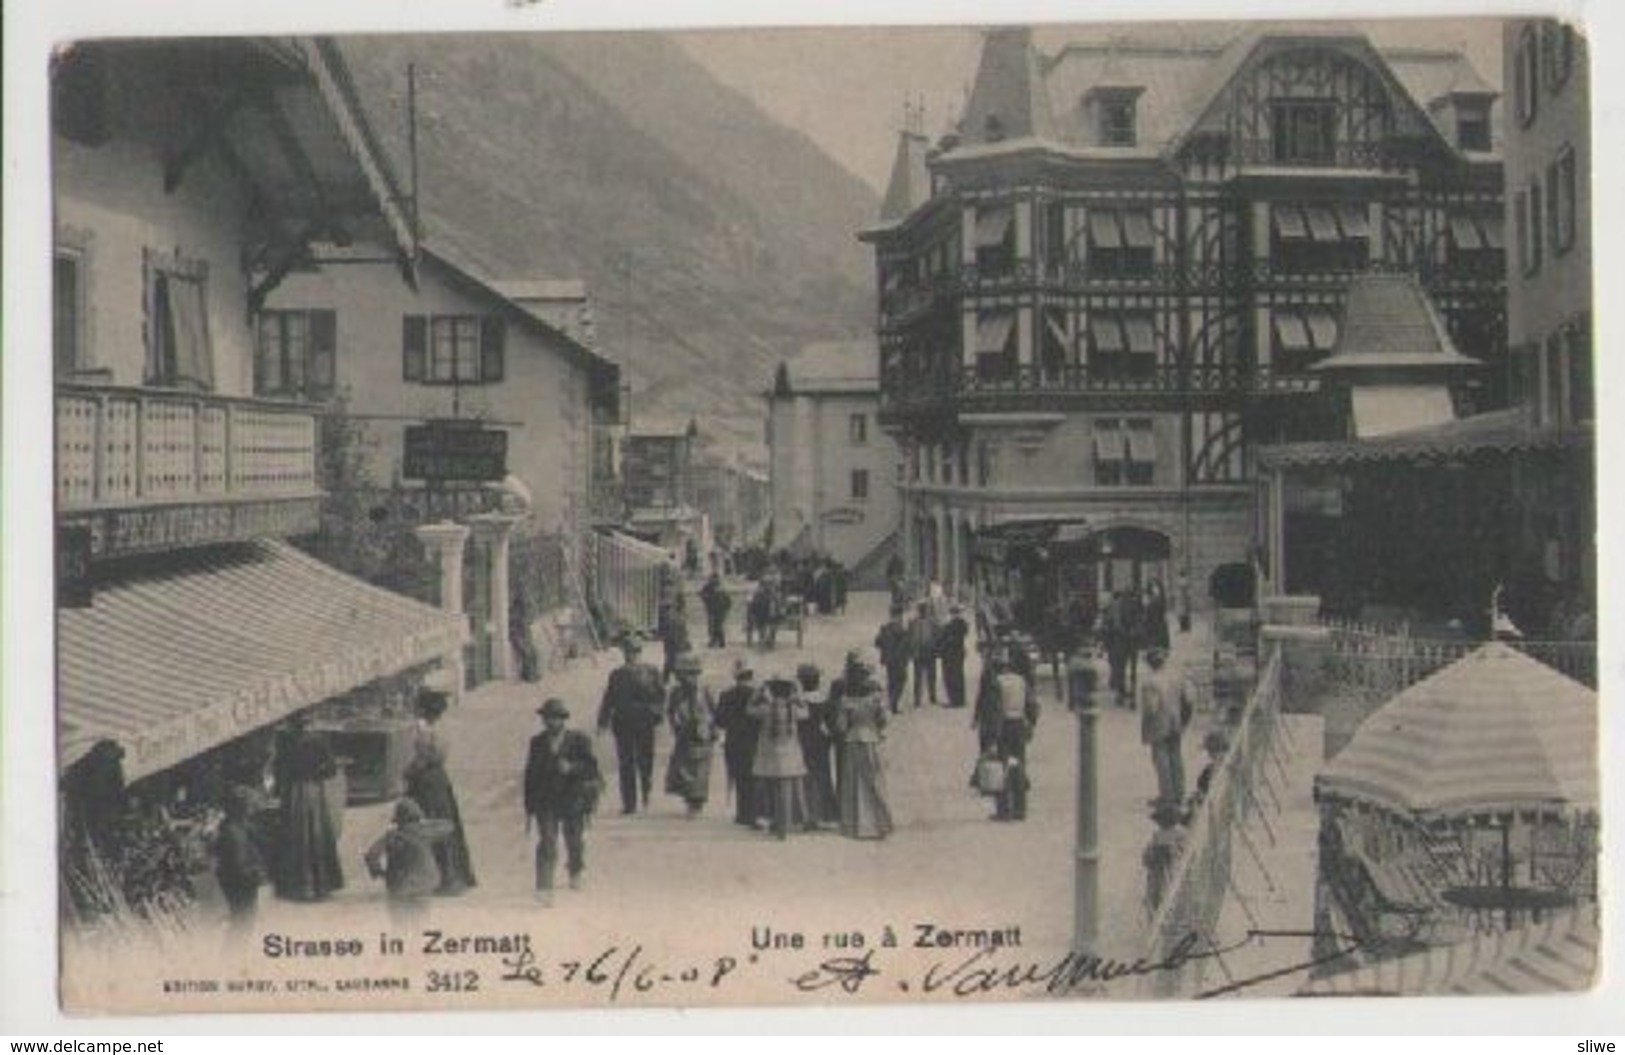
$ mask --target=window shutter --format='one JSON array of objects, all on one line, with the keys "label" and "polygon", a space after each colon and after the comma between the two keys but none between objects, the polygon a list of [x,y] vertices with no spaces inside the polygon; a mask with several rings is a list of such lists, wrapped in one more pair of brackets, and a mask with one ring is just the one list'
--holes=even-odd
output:
[{"label": "window shutter", "polygon": [[275,316],[269,313],[261,313],[256,320],[256,344],[254,364],[254,391],[256,396],[267,396],[272,390],[271,368],[272,357],[278,350],[276,326],[273,325]]},{"label": "window shutter", "polygon": [[481,320],[480,348],[481,360],[480,379],[485,382],[499,382],[503,380],[505,363],[505,326],[502,318],[486,317]]},{"label": "window shutter", "polygon": [[403,365],[403,380],[410,382],[420,382],[425,379],[427,351],[427,317],[419,315],[409,315],[403,317],[402,361]]},{"label": "window shutter", "polygon": [[324,400],[332,397],[336,386],[336,311],[323,309],[309,311],[309,360],[307,376],[310,397],[315,400]]}]

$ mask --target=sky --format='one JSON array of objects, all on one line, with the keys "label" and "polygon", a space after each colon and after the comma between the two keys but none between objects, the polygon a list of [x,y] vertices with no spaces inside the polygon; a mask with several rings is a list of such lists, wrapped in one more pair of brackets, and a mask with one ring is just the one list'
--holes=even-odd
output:
[{"label": "sky", "polygon": [[[872,27],[759,29],[678,34],[681,45],[720,80],[750,96],[766,113],[809,136],[845,167],[882,193],[889,175],[906,99],[925,102],[925,131],[935,139],[958,116],[975,75],[982,32],[979,27]],[[1355,23],[1381,46],[1399,44],[1465,48],[1476,68],[1494,85],[1500,82],[1500,22],[1492,19],[1419,19]],[[1060,39],[1101,39],[1126,26],[1101,22],[1069,29],[1056,25],[1045,26],[1037,36],[1041,49]]]}]

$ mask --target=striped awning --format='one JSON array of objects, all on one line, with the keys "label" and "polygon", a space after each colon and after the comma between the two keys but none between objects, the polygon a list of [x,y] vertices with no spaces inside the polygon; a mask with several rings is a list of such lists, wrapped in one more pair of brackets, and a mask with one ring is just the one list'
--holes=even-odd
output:
[{"label": "striped awning", "polygon": [[1352,740],[1315,778],[1318,795],[1361,802],[1426,821],[1521,812],[1584,812],[1598,809],[1597,693],[1503,643],[1490,643],[1401,692],[1366,719]]},{"label": "striped awning", "polygon": [[1552,915],[1542,922],[1482,936],[1466,942],[1435,947],[1410,955],[1381,961],[1313,981],[1298,992],[1306,996],[1520,995],[1571,992],[1591,987],[1599,965],[1600,936],[1595,906]]},{"label": "striped awning", "polygon": [[467,635],[466,619],[355,579],[281,542],[265,540],[176,554],[99,587],[89,608],[61,608],[57,619],[59,754],[64,769],[101,739],[112,739],[123,747],[126,780],[158,772],[312,704],[460,649]]}]

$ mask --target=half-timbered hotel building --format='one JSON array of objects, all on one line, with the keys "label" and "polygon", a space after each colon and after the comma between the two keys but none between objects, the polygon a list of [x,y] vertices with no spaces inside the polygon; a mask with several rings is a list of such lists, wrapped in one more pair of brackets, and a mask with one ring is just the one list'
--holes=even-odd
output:
[{"label": "half-timbered hotel building", "polygon": [[955,130],[932,145],[915,127],[904,131],[879,222],[860,236],[876,249],[883,424],[903,447],[903,545],[911,573],[962,587],[972,580],[980,530],[1023,521],[1061,521],[1078,554],[1061,585],[1115,589],[1159,579],[1174,600],[1204,606],[1210,575],[1222,565],[1253,563],[1257,525],[1251,458],[1257,444],[1313,435],[1325,410],[1317,364],[1337,345],[1350,280],[1368,271],[1407,274],[1424,290],[1456,349],[1480,364],[1469,398],[1480,410],[1505,401],[1502,167],[1496,152],[1496,90],[1455,50],[1380,49],[1359,32],[1335,27],[1264,26],[1241,31],[1137,30],[1133,36],[1040,48],[1027,28],[989,31],[974,84]]}]

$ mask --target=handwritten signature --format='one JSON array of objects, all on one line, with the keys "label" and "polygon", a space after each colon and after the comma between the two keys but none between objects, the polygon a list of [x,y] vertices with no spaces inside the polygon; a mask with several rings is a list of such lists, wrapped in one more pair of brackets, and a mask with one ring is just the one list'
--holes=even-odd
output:
[{"label": "handwritten signature", "polygon": [[[1071,951],[1054,960],[1007,960],[1002,950],[982,948],[959,960],[933,962],[917,978],[898,978],[899,990],[926,994],[947,993],[960,998],[1002,991],[1041,991],[1050,995],[1061,995],[1092,987],[1104,987],[1122,979],[1181,971],[1195,961],[1221,958],[1255,941],[1266,942],[1273,938],[1331,938],[1337,945],[1333,951],[1241,978],[1232,978],[1222,986],[1193,993],[1195,999],[1211,998],[1298,973],[1350,955],[1360,947],[1360,940],[1344,935],[1317,935],[1307,931],[1252,930],[1232,945],[1217,946],[1194,932],[1185,934],[1161,960],[1123,959]],[[815,968],[790,979],[790,985],[802,992],[836,991],[854,996],[883,971],[875,962],[875,949],[862,954],[825,959]]]}]

